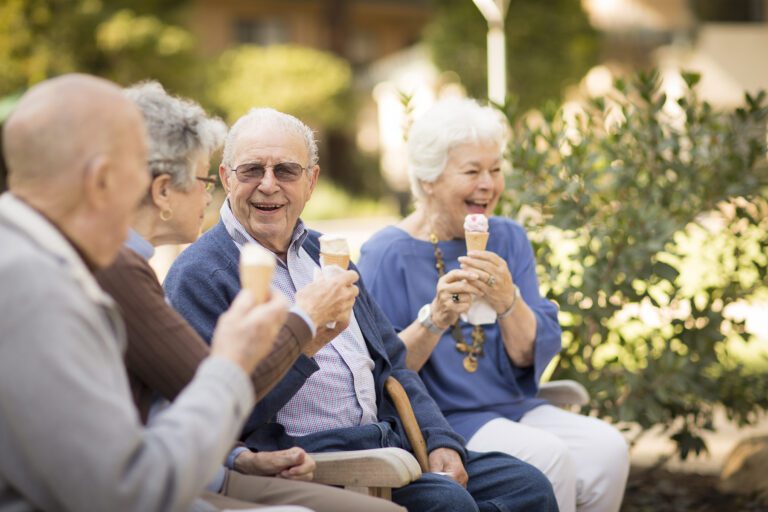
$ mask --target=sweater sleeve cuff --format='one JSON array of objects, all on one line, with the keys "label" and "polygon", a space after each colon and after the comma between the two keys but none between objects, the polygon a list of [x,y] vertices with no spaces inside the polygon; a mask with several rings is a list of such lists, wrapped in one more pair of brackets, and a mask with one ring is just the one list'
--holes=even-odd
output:
[{"label": "sweater sleeve cuff", "polygon": [[290,308],[290,312],[295,314],[303,320],[306,325],[309,329],[311,334],[310,338],[315,338],[317,329],[316,327],[308,314],[296,305],[295,305]]},{"label": "sweater sleeve cuff", "polygon": [[250,378],[238,365],[226,358],[214,356],[210,356],[201,364],[198,370],[199,374],[211,377],[223,383],[229,390],[233,398],[237,416],[242,419],[249,413],[255,404],[255,395]]},{"label": "sweater sleeve cuff", "polygon": [[228,469],[234,470],[235,459],[242,453],[250,450],[244,446],[237,446],[230,452],[226,459],[225,464]]},{"label": "sweater sleeve cuff", "polygon": [[434,434],[429,436],[426,441],[428,454],[434,450],[440,448],[447,448],[456,451],[461,458],[463,463],[466,463],[467,454],[464,445],[452,437],[444,435],[436,435]]}]

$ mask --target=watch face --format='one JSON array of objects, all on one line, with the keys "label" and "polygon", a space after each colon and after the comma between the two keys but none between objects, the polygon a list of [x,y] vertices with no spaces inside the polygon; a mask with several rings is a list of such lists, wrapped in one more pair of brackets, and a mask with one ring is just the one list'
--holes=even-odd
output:
[{"label": "watch face", "polygon": [[421,323],[423,324],[425,321],[429,319],[431,313],[431,309],[430,304],[425,304],[419,311],[417,316],[417,320]]}]

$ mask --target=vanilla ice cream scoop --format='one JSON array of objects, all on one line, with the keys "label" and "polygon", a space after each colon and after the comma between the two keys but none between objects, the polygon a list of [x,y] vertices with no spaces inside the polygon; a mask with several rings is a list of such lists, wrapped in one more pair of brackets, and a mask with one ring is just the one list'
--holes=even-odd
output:
[{"label": "vanilla ice cream scoop", "polygon": [[336,265],[345,270],[349,267],[350,255],[349,246],[346,238],[338,235],[326,234],[319,237],[321,262],[323,266]]},{"label": "vanilla ice cream scoop", "polygon": [[274,254],[260,246],[256,244],[251,243],[243,245],[240,255],[240,268],[241,288],[250,290],[254,297],[254,300],[258,305],[266,301],[269,293],[269,289],[276,262]]}]

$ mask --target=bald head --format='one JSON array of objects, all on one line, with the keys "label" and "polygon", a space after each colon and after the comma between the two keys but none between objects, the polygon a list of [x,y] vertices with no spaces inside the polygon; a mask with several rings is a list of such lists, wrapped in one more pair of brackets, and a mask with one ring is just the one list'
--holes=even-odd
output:
[{"label": "bald head", "polygon": [[110,264],[125,239],[131,218],[148,185],[149,177],[146,171],[146,135],[141,114],[133,102],[126,98],[119,87],[105,80],[85,75],[68,75],[40,83],[25,94],[4,126],[3,144],[7,165],[10,191],[46,216],[97,266]]},{"label": "bald head", "polygon": [[134,105],[124,97],[119,87],[105,80],[85,75],[66,75],[42,83],[29,90],[22,98],[5,124],[3,136],[3,146],[9,173],[9,183],[11,190],[32,186],[40,192],[40,188],[52,183],[70,180],[86,166],[89,160],[98,155],[109,153],[119,142],[126,129],[142,123],[140,114]]}]

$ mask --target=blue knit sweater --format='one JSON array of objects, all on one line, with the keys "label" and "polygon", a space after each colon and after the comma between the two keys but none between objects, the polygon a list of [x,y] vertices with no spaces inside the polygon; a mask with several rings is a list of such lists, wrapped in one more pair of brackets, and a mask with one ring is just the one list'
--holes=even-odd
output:
[{"label": "blue knit sweater", "polygon": [[[283,449],[293,446],[299,446],[310,452],[364,449],[395,446],[411,450],[393,403],[384,392],[384,381],[391,375],[398,379],[407,391],[430,452],[436,448],[447,447],[457,451],[465,459],[464,439],[453,431],[428,393],[418,375],[405,367],[405,347],[380,309],[359,280],[360,293],[355,303],[354,312],[375,365],[373,372],[379,423],[356,427],[335,429],[300,437],[290,437],[281,425],[275,422],[275,415],[314,372],[319,368],[314,359],[301,355],[280,383],[266,396],[260,399],[244,428],[241,439],[248,447],[260,451]],[[164,283],[167,295],[172,304],[209,344],[219,315],[226,311],[240,289],[239,276],[239,251],[221,222],[182,253],[172,266]],[[311,231],[302,246],[315,262],[319,261],[319,234]]]}]

